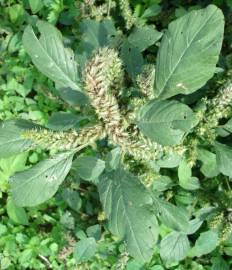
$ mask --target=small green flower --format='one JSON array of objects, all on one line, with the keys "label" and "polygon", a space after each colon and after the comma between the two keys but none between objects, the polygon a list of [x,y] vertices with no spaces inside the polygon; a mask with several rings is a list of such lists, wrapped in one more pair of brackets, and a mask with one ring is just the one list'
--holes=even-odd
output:
[{"label": "small green flower", "polygon": [[207,108],[206,112],[205,112],[202,120],[196,131],[198,137],[203,137],[211,143],[215,141],[217,135],[216,132],[215,128],[219,125],[219,121],[223,118],[227,118],[231,113],[232,109],[232,83],[228,82],[222,89],[220,89],[218,94],[211,100],[205,100],[205,101]]},{"label": "small green flower", "polygon": [[119,0],[119,5],[122,13],[122,17],[124,18],[126,25],[126,27],[128,30],[132,28],[132,27],[136,22],[136,18],[133,16],[129,1],[127,0]]},{"label": "small green flower", "polygon": [[148,99],[153,99],[154,97],[154,88],[155,74],[155,70],[154,65],[150,64],[147,64],[143,69],[142,73],[138,75],[136,81],[141,93]]}]

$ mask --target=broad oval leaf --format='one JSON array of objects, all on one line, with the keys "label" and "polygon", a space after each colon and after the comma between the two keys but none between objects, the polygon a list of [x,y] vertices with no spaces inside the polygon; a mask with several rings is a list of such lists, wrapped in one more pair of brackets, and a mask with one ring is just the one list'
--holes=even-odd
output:
[{"label": "broad oval leaf", "polygon": [[63,181],[68,173],[71,167],[72,162],[73,152],[69,152],[56,155],[50,159],[44,160],[27,170],[22,172],[17,173],[12,177],[10,179],[10,183],[14,201],[19,206],[34,206],[44,202],[53,196],[56,192],[59,186]]},{"label": "broad oval leaf", "polygon": [[179,185],[183,188],[187,190],[195,190],[200,188],[200,184],[198,178],[194,177],[192,177],[192,171],[191,167],[187,162],[185,159],[183,160],[182,160],[178,168],[178,171]]},{"label": "broad oval leaf", "polygon": [[92,237],[84,239],[83,239],[77,242],[77,243],[74,250],[74,257],[78,263],[85,262],[92,258],[94,255],[97,249],[97,245],[95,239]]},{"label": "broad oval leaf", "polygon": [[56,112],[52,114],[48,121],[47,128],[58,131],[63,131],[71,129],[79,128],[80,126],[80,121],[84,119],[86,119],[82,116],[71,113],[65,112]]},{"label": "broad oval leaf", "polygon": [[157,31],[152,25],[148,25],[144,26],[136,27],[129,36],[128,39],[129,43],[135,47],[139,49],[140,53],[141,52],[145,50],[150,46],[156,42],[161,38],[162,34],[162,33]]},{"label": "broad oval leaf", "polygon": [[80,193],[76,191],[69,188],[65,188],[62,192],[62,197],[66,203],[67,203],[69,207],[76,211],[77,211],[81,208],[82,202],[81,198],[79,194]]},{"label": "broad oval leaf", "polygon": [[202,162],[201,171],[205,176],[209,178],[217,176],[219,174],[219,170],[217,165],[216,156],[215,154],[205,149],[201,148],[200,147],[197,151],[197,159],[201,161]]},{"label": "broad oval leaf", "polygon": [[109,171],[115,170],[120,166],[121,156],[121,151],[120,147],[117,147],[115,148],[108,153],[106,157],[106,170]]},{"label": "broad oval leaf", "polygon": [[221,126],[221,127],[230,133],[232,133],[232,119],[230,119],[225,125]]},{"label": "broad oval leaf", "polygon": [[99,176],[101,175],[105,168],[105,162],[102,160],[92,156],[81,156],[76,158],[73,163],[73,167],[72,168],[76,171],[79,176],[85,180],[90,181],[97,184]]},{"label": "broad oval leaf", "polygon": [[167,153],[163,156],[156,162],[159,167],[164,168],[173,168],[177,167],[180,163],[182,159],[182,156],[180,154],[173,152],[169,152],[171,153]]},{"label": "broad oval leaf", "polygon": [[203,222],[204,221],[198,218],[195,218],[189,221],[189,227],[186,233],[189,235],[194,234],[201,226]]},{"label": "broad oval leaf", "polygon": [[44,5],[42,1],[38,0],[30,0],[28,1],[30,6],[30,7],[33,14],[35,14],[40,10],[42,9],[43,5]]},{"label": "broad oval leaf", "polygon": [[160,176],[154,179],[152,186],[152,190],[156,191],[161,192],[168,190],[170,188],[174,185],[170,177],[169,176],[161,175]]},{"label": "broad oval leaf", "polygon": [[86,229],[86,232],[88,236],[88,237],[92,237],[97,241],[99,241],[101,238],[101,226],[98,224],[90,226]]},{"label": "broad oval leaf", "polygon": [[67,211],[61,216],[60,220],[60,224],[65,228],[69,230],[74,230],[75,226],[75,221],[74,217],[71,212]]},{"label": "broad oval leaf", "polygon": [[143,56],[140,50],[132,44],[126,39],[122,44],[120,53],[120,57],[122,58],[125,68],[128,73],[133,80],[136,80],[137,75],[138,75],[141,73],[144,62]]},{"label": "broad oval leaf", "polygon": [[220,9],[213,5],[209,5],[207,8],[199,10],[192,11],[171,23],[169,25],[168,29],[162,39],[157,59],[155,85],[155,95],[160,98],[165,99],[180,94],[190,94],[202,87],[213,75],[215,71],[222,43],[224,28],[224,19],[223,14]]},{"label": "broad oval leaf", "polygon": [[0,158],[7,158],[9,157],[23,152],[29,150],[33,143],[31,140],[25,139],[21,137],[21,133],[27,129],[30,129],[35,127],[35,125],[27,121],[23,120],[12,120],[14,121],[10,121],[2,122],[0,125]]},{"label": "broad oval leaf", "polygon": [[25,152],[20,154],[12,156],[11,156],[7,158],[0,159],[0,166],[1,172],[6,178],[7,179],[15,173],[21,171],[25,170],[27,167],[26,163],[27,163],[28,156],[28,152]]},{"label": "broad oval leaf", "polygon": [[[166,270],[160,265],[155,265],[150,269],[153,270]],[[138,269],[139,270],[142,268]],[[133,268],[132,270],[134,270]]]},{"label": "broad oval leaf", "polygon": [[8,198],[6,207],[8,216],[9,216],[11,220],[12,220],[16,223],[24,225],[28,225],[28,217],[26,212],[24,208],[17,206],[12,199],[13,198]]},{"label": "broad oval leaf", "polygon": [[152,140],[157,142],[163,145],[172,145],[179,144],[182,140],[185,134],[192,128],[197,124],[198,120],[193,112],[188,106],[177,101],[159,100],[155,100],[150,102],[143,106],[139,113],[138,118],[138,126],[144,135],[148,137]]},{"label": "broad oval leaf", "polygon": [[170,228],[171,228],[174,230],[182,232],[186,232],[188,230],[189,226],[189,221],[188,217],[186,213],[183,209],[176,206],[172,204],[165,201],[163,201],[160,199],[159,198],[157,202],[157,199],[156,202],[155,206],[158,206],[158,210],[160,213],[159,219],[160,219],[162,223],[163,223]]},{"label": "broad oval leaf", "polygon": [[57,93],[61,98],[64,101],[70,105],[75,107],[77,106],[81,106],[89,104],[89,100],[87,96],[83,93],[79,91],[73,90],[69,87],[60,87],[57,83],[56,86]]},{"label": "broad oval leaf", "polygon": [[62,38],[60,33],[55,27],[48,23],[42,21],[38,21],[37,26],[41,34],[40,38],[38,39],[35,34],[31,26],[27,26],[24,32],[23,37],[23,44],[27,52],[30,56],[35,66],[45,75],[56,83],[60,88],[65,87],[69,87],[74,90],[81,91],[79,83],[79,79],[77,65],[74,58],[74,54],[72,50],[65,48],[62,42]]},{"label": "broad oval leaf", "polygon": [[216,247],[218,243],[218,234],[215,232],[208,230],[210,231],[208,231],[201,233],[194,246],[191,250],[189,254],[192,257],[196,256],[199,257],[203,255],[207,254],[213,251]]},{"label": "broad oval leaf", "polygon": [[100,179],[99,186],[100,199],[103,205],[103,208],[109,221],[109,227],[112,233],[125,240],[128,251],[134,258],[142,262],[146,262],[150,260],[152,256],[154,246],[157,241],[158,233],[158,226],[156,217],[149,207],[152,202],[152,199],[149,193],[136,177],[120,168],[118,170],[102,175]]},{"label": "broad oval leaf", "polygon": [[232,168],[231,170],[232,162],[232,147],[222,144],[217,142],[215,145],[216,153],[217,164],[220,172],[223,174],[232,178]]},{"label": "broad oval leaf", "polygon": [[161,11],[162,10],[161,6],[155,3],[156,4],[150,5],[149,6],[143,13],[141,17],[142,19],[146,19],[148,18],[157,16]]},{"label": "broad oval leaf", "polygon": [[160,254],[162,259],[167,262],[170,263],[177,262],[184,259],[187,255],[187,254],[190,249],[190,244],[187,236],[186,235],[179,232],[174,231],[162,239],[161,244]]},{"label": "broad oval leaf", "polygon": [[211,270],[230,270],[230,267],[229,262],[225,261],[222,257],[216,257],[218,258],[213,258],[212,260],[213,264]]},{"label": "broad oval leaf", "polygon": [[109,19],[105,19],[101,21],[92,20],[88,19],[85,19],[81,21],[80,26],[80,30],[82,34],[80,45],[80,49],[84,49],[85,53],[89,56],[93,53],[92,52],[102,47],[109,46],[115,38],[117,34],[117,32],[113,21]]}]

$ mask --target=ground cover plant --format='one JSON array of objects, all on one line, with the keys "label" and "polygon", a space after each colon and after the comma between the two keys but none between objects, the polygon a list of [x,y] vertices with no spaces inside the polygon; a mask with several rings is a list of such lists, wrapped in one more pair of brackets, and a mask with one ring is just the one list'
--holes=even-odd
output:
[{"label": "ground cover plant", "polygon": [[1,79],[0,174],[1,201],[0,248],[1,269],[144,269],[158,270],[167,269],[231,269],[232,229],[232,194],[231,189],[232,139],[232,50],[232,3],[228,1],[187,1],[59,1],[29,1],[1,1]]}]

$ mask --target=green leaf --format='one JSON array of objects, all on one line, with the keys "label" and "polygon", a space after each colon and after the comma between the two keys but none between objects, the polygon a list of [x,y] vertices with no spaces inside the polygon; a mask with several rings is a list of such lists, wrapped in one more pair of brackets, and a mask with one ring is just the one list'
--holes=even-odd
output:
[{"label": "green leaf", "polygon": [[214,75],[222,43],[224,28],[224,17],[222,11],[213,5],[209,5],[207,8],[199,10],[192,11],[169,24],[169,26],[162,39],[157,59],[155,85],[155,95],[162,99],[166,99],[179,94],[188,94],[192,93],[200,88]]},{"label": "green leaf", "polygon": [[108,153],[106,157],[106,170],[109,171],[115,170],[119,167],[121,159],[121,151],[120,147],[116,147],[118,148],[115,148]]},{"label": "green leaf", "polygon": [[193,112],[188,106],[177,101],[167,101],[155,100],[150,102],[143,106],[139,113],[138,118],[138,125],[143,134],[162,145],[172,145],[179,144],[182,140],[186,133],[188,132],[197,124],[198,120]]},{"label": "green leaf", "polygon": [[144,26],[136,27],[129,36],[128,39],[129,43],[133,46],[137,48],[141,52],[145,50],[149,47],[155,43],[161,38],[162,34],[162,33],[157,31],[154,27],[150,25],[149,25]]},{"label": "green leaf", "polygon": [[178,207],[172,204],[165,201],[163,201],[159,199],[158,204],[158,210],[160,213],[159,219],[160,219],[162,223],[163,223],[168,227],[174,230],[182,232],[186,232],[188,230],[189,226],[189,221],[185,211]]},{"label": "green leaf", "polygon": [[89,156],[79,156],[73,163],[73,168],[76,172],[77,170],[78,175],[85,180],[90,181],[97,184],[99,176],[101,175],[105,168],[105,162],[102,160],[95,157]]},{"label": "green leaf", "polygon": [[12,265],[11,261],[9,257],[3,257],[3,256],[2,254],[1,263],[0,261],[0,266],[2,270],[9,269]]},{"label": "green leaf", "polygon": [[189,180],[187,179],[191,178],[192,174],[191,168],[188,164],[186,160],[184,160],[186,159],[182,160],[179,166],[178,171],[178,176],[180,181],[182,180],[180,179],[185,179]]},{"label": "green leaf", "polygon": [[33,128],[36,126],[32,124],[31,123],[24,120],[17,120],[15,121],[10,121],[2,122],[0,126],[0,158],[6,158],[20,153],[26,151],[31,147],[33,143],[31,140],[25,139],[21,137],[21,133],[27,129]]},{"label": "green leaf", "polygon": [[75,231],[75,235],[78,239],[83,240],[81,239],[86,239],[87,237],[86,233],[81,229],[78,227],[77,227]]},{"label": "green leaf", "polygon": [[164,238],[163,238],[160,245],[161,245],[160,250],[160,255],[163,260],[169,263],[177,262],[182,260],[186,257],[190,247],[189,241],[186,235],[179,232],[173,232],[169,234]]},{"label": "green leaf", "polygon": [[53,196],[56,192],[59,186],[63,181],[68,173],[71,167],[72,162],[73,152],[69,152],[56,155],[50,159],[44,160],[27,170],[22,172],[17,173],[10,179],[10,183],[13,195],[13,199],[18,206],[34,206],[44,202]]},{"label": "green leaf", "polygon": [[38,21],[37,26],[41,34],[40,38],[38,39],[35,34],[31,26],[27,26],[24,32],[23,37],[23,44],[27,52],[30,56],[34,64],[39,70],[41,72],[56,83],[58,86],[58,88],[69,87],[74,90],[81,91],[79,84],[79,78],[78,74],[77,65],[74,58],[74,54],[72,50],[65,48],[62,42],[62,38],[60,32],[53,26],[46,22]]},{"label": "green leaf", "polygon": [[227,130],[222,127],[224,126],[219,126],[215,128],[216,134],[218,136],[222,137],[226,137],[230,135],[230,132]]},{"label": "green leaf", "polygon": [[15,172],[24,170],[26,167],[26,162],[28,157],[28,153],[22,153],[15,156],[12,156],[8,158],[0,159],[0,167],[2,171],[7,178],[13,175]]},{"label": "green leaf", "polygon": [[230,9],[231,11],[232,7],[232,1],[230,0],[226,0],[226,3]]},{"label": "green leaf", "polygon": [[89,226],[86,230],[86,232],[89,237],[91,237],[95,238],[96,241],[100,240],[101,236],[101,228],[99,224],[95,224],[97,225]]},{"label": "green leaf", "polygon": [[50,130],[51,129],[58,131],[63,131],[80,127],[80,121],[83,120],[83,116],[80,116],[72,113],[64,112],[54,112],[50,118],[49,118],[47,126]]},{"label": "green leaf", "polygon": [[215,258],[213,258],[213,262],[212,269],[210,270],[230,270],[230,266],[229,265],[223,258],[219,257]]},{"label": "green leaf", "polygon": [[60,224],[67,229],[72,230],[74,230],[75,226],[75,220],[72,214],[68,211],[67,211],[61,216],[60,220]]},{"label": "green leaf", "polygon": [[230,177],[231,179],[232,177],[232,172],[231,168],[232,162],[232,147],[222,144],[217,142],[215,145],[216,153],[217,164],[220,172],[225,175]]},{"label": "green leaf", "polygon": [[43,5],[43,2],[40,0],[29,0],[29,4],[33,14],[35,14],[42,9]]},{"label": "green leaf", "polygon": [[209,230],[210,231],[208,231],[201,233],[194,246],[191,250],[189,254],[191,257],[195,257],[195,256],[199,257],[203,255],[207,254],[213,251],[216,247],[218,243],[218,237],[217,233],[214,232]]},{"label": "green leaf", "polygon": [[161,9],[160,5],[156,4],[152,4],[154,5],[149,6],[144,12],[141,17],[141,18],[146,19],[148,18],[157,16],[161,11]]},{"label": "green leaf", "polygon": [[211,216],[216,213],[217,213],[218,209],[216,206],[206,206],[202,208],[201,208],[198,210],[197,210],[195,214],[196,218],[197,218],[203,221],[208,219]]},{"label": "green leaf", "polygon": [[82,34],[81,42],[81,46],[84,50],[88,57],[89,56],[90,56],[92,52],[102,47],[109,46],[109,45],[114,39],[117,34],[113,21],[108,19],[100,21],[92,20],[88,19],[84,19],[80,24],[80,30]]},{"label": "green leaf", "polygon": [[109,228],[112,233],[125,240],[129,254],[141,262],[146,262],[150,260],[152,256],[155,243],[157,242],[158,234],[158,227],[157,220],[154,214],[151,210],[152,199],[149,193],[135,176],[134,176],[121,168],[118,170],[108,173],[102,175],[99,182],[99,188],[100,198],[103,205],[104,212],[109,220]]},{"label": "green leaf", "polygon": [[67,103],[72,106],[77,107],[75,106],[80,106],[87,105],[89,102],[89,100],[87,96],[83,93],[79,91],[73,90],[69,87],[60,87],[57,85],[56,84],[56,89],[58,93],[58,94],[61,98],[62,99]]},{"label": "green leaf", "polygon": [[22,153],[15,156],[11,156],[7,158],[0,159],[0,195],[2,190],[2,192],[7,192],[9,188],[9,177],[13,175],[15,172],[24,170],[27,168],[26,163],[28,155],[28,153]]},{"label": "green leaf", "polygon": [[198,219],[200,218],[196,218],[189,221],[189,227],[186,233],[189,235],[194,234],[201,226],[203,222],[203,220]]},{"label": "green leaf", "polygon": [[[184,206],[186,207],[185,210],[186,211],[190,205],[194,204],[195,200],[195,199],[192,193],[184,191],[185,190],[178,190],[177,194],[176,192],[175,195],[175,199],[176,203],[182,207]],[[183,210],[185,209],[183,208],[182,208]]]},{"label": "green leaf", "polygon": [[143,269],[143,265],[142,263],[137,261],[137,260],[132,259],[130,260],[129,260],[126,266],[126,269],[124,270],[143,270],[144,268]]},{"label": "green leaf", "polygon": [[173,168],[177,167],[180,163],[182,159],[182,156],[180,154],[171,152],[169,153],[167,153],[163,156],[156,162],[159,167],[164,168]]},{"label": "green leaf", "polygon": [[158,265],[154,265],[151,269],[152,270],[165,270],[162,266]]},{"label": "green leaf", "polygon": [[138,75],[141,73],[143,64],[144,62],[142,54],[139,49],[132,44],[126,40],[125,40],[122,45],[120,53],[120,57],[121,57],[124,63],[125,67],[126,70],[133,80],[136,80],[137,75]]},{"label": "green leaf", "polygon": [[173,183],[170,177],[168,176],[164,176],[160,175],[158,178],[154,179],[152,186],[152,189],[160,192],[164,191],[168,189],[173,186]]},{"label": "green leaf", "polygon": [[197,159],[201,161],[203,163],[200,170],[206,177],[211,178],[216,176],[219,174],[219,170],[217,165],[216,156],[215,154],[209,151],[202,148],[201,148],[199,149],[198,150],[198,154]]},{"label": "green leaf", "polygon": [[223,128],[227,131],[231,133],[232,133],[232,119],[230,119],[225,125],[221,126]]},{"label": "green leaf", "polygon": [[9,229],[7,226],[0,223],[0,236],[6,235],[8,233],[8,229]]},{"label": "green leaf", "polygon": [[7,201],[6,210],[7,208],[7,213],[10,219],[14,221],[16,223],[23,225],[28,225],[28,217],[26,211],[25,212],[24,208],[16,206],[14,202],[10,197]]},{"label": "green leaf", "polygon": [[95,254],[97,247],[97,245],[95,239],[91,237],[92,238],[81,239],[83,240],[78,241],[75,247],[74,253],[74,257],[77,262],[78,263],[85,262],[92,258]]},{"label": "green leaf", "polygon": [[8,10],[9,15],[10,19],[13,24],[19,24],[24,20],[25,16],[25,11],[22,4],[16,4],[9,6],[7,10]]},{"label": "green leaf", "polygon": [[20,254],[19,259],[18,257],[19,265],[28,265],[28,262],[32,260],[33,260],[34,254],[34,250],[31,248],[27,248],[23,250]]},{"label": "green leaf", "polygon": [[67,203],[69,207],[76,211],[77,211],[81,208],[82,202],[82,201],[80,197],[78,192],[73,190],[69,188],[65,188],[62,192],[62,197],[66,203]]},{"label": "green leaf", "polygon": [[185,161],[187,160],[182,160],[178,168],[178,174],[179,182],[180,186],[187,190],[195,190],[200,188],[200,184],[198,178],[194,177],[192,177],[192,172],[191,168],[187,162]]}]

